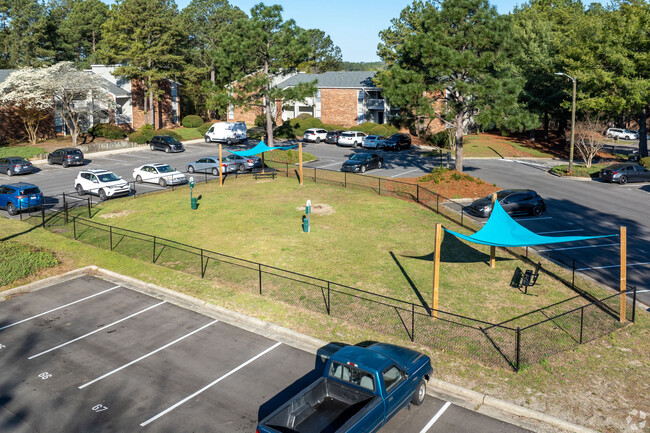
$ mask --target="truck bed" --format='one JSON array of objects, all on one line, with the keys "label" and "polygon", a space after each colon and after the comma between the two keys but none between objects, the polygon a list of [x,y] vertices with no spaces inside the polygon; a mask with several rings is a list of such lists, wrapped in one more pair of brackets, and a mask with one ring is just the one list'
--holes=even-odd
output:
[{"label": "truck bed", "polygon": [[264,421],[262,424],[282,433],[335,433],[349,420],[369,404],[375,396],[371,393],[344,386],[335,381],[323,378],[299,394]]}]

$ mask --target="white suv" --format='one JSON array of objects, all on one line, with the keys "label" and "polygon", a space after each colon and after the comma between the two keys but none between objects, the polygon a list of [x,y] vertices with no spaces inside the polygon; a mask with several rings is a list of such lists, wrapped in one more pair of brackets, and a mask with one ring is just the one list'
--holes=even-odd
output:
[{"label": "white suv", "polygon": [[79,172],[75,180],[75,189],[79,195],[83,195],[87,193],[98,195],[101,200],[105,200],[109,197],[124,195],[129,195],[131,192],[131,188],[128,182],[119,177],[111,171],[99,169],[93,170],[86,170]]},{"label": "white suv", "polygon": [[612,138],[616,138],[628,140],[638,139],[638,132],[619,128],[609,128],[606,132],[605,136]]},{"label": "white suv", "polygon": [[340,134],[337,142],[338,146],[347,146],[358,147],[363,145],[366,137],[365,133],[358,131],[345,131]]},{"label": "white suv", "polygon": [[303,141],[306,142],[312,141],[311,142],[319,143],[320,141],[324,141],[327,137],[327,132],[325,129],[315,128],[311,128],[306,130],[303,136]]}]

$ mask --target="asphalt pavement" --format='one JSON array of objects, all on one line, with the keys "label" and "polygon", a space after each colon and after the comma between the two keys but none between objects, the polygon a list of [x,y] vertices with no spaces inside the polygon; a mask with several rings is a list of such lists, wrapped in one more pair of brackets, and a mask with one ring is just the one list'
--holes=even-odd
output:
[{"label": "asphalt pavement", "polygon": [[[319,376],[317,357],[280,341],[242,329],[212,317],[182,308],[174,303],[130,289],[127,284],[86,275],[47,286],[0,303],[0,430],[16,432],[125,432],[130,431],[179,432],[252,432],[259,421]],[[528,430],[428,395],[421,407],[409,406],[398,413],[381,431],[386,433],[419,432],[524,432]]]}]

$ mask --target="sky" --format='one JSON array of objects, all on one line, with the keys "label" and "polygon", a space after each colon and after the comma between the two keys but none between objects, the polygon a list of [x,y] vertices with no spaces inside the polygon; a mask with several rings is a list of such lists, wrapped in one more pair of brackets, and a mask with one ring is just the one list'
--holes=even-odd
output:
[{"label": "sky", "polygon": [[[344,61],[359,62],[367,62],[380,61],[376,53],[380,41],[379,32],[389,27],[393,18],[399,17],[400,12],[407,6],[412,4],[413,0],[265,0],[266,5],[277,4],[283,6],[283,19],[294,19],[299,27],[308,29],[317,28],[325,32],[341,50]],[[515,5],[524,3],[526,1],[508,0],[495,1],[491,2],[500,14],[511,12]],[[231,4],[238,7],[250,15],[251,8],[262,0],[229,0]],[[191,0],[176,0],[179,9],[184,8]]]}]

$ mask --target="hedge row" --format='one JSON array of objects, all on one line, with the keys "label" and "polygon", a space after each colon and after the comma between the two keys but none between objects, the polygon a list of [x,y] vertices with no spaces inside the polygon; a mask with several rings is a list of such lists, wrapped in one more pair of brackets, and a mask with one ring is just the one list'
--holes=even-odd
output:
[{"label": "hedge row", "polygon": [[175,138],[180,141],[182,138],[179,134],[171,130],[164,129],[156,130],[147,127],[143,127],[138,131],[132,133],[128,136],[129,142],[134,142],[138,144],[145,144],[150,141],[154,136],[159,135],[166,135],[171,136]]},{"label": "hedge row", "polygon": [[200,116],[196,115],[186,115],[182,120],[182,126],[186,128],[197,128],[203,125],[204,123],[203,119]]},{"label": "hedge row", "polygon": [[125,132],[118,126],[106,123],[99,123],[94,126],[88,130],[89,134],[96,137],[102,137],[117,140],[121,139],[125,137]]}]

